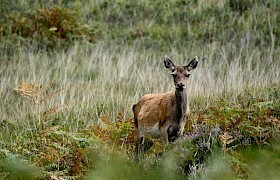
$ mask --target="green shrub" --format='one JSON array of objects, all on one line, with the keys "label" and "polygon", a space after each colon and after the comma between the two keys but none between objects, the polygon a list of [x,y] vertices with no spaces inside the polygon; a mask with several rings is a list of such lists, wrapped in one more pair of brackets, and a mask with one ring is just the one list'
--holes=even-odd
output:
[{"label": "green shrub", "polygon": [[[217,42],[223,44],[229,42],[240,43],[240,41],[249,43],[254,46],[264,46],[272,44],[279,45],[280,41],[279,22],[279,14],[280,2],[272,0],[266,1],[260,0],[256,1],[248,0],[244,1],[238,0],[232,0],[224,2],[216,1],[190,1],[180,0],[163,2],[158,0],[154,1],[142,1],[136,2],[131,0],[127,1],[120,0],[116,2],[104,0],[94,1],[67,1],[55,2],[35,1],[29,0],[24,2],[16,0],[11,3],[5,0],[1,8],[2,12],[2,18],[0,15],[0,39],[5,40],[5,36],[10,37],[14,35],[40,42],[38,46],[49,47],[63,46],[74,43],[72,41],[83,40],[91,42],[95,42],[100,39],[108,41],[115,41],[124,43],[129,45],[136,41],[144,44],[146,48],[150,48],[155,43],[155,49],[163,49],[171,44],[174,46],[184,46],[185,44],[196,43],[203,44]],[[11,4],[20,4],[20,6],[15,6]]]},{"label": "green shrub", "polygon": [[2,22],[0,29],[0,39],[4,39],[5,36],[11,37],[15,35],[26,38],[31,39],[36,43],[37,42],[44,44],[48,47],[56,47],[56,42],[62,43],[65,45],[70,44],[78,40],[85,40],[93,42],[97,40],[103,34],[98,28],[99,25],[97,24],[88,25],[80,23],[80,20],[76,12],[67,8],[62,7],[58,6],[54,6],[49,8],[39,8],[27,14],[22,13],[19,11],[13,11],[8,13],[5,18]]}]

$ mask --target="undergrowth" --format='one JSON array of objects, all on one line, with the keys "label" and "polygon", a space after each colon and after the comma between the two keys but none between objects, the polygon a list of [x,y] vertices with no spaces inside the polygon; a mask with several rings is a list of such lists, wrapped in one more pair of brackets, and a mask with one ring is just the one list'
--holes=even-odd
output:
[{"label": "undergrowth", "polygon": [[[1,150],[0,155],[2,159],[0,164],[1,176],[5,179],[21,179],[40,178],[55,179],[61,178],[68,179],[93,178],[102,179],[140,179],[144,178],[151,179],[160,177],[164,179],[177,178],[213,178],[221,174],[226,174],[233,179],[240,178],[252,179],[259,175],[266,176],[266,173],[261,173],[256,170],[261,167],[269,169],[272,165],[268,161],[272,161],[273,169],[269,177],[273,178],[277,177],[280,168],[279,159],[279,144],[278,140],[280,128],[279,110],[279,98],[274,98],[279,95],[278,89],[269,101],[265,101],[259,98],[252,99],[245,96],[236,104],[231,104],[220,98],[208,108],[197,112],[193,112],[189,122],[186,126],[186,132],[182,138],[164,149],[159,141],[155,141],[154,145],[140,161],[135,161],[134,152],[134,127],[132,118],[125,118],[123,112],[119,113],[116,121],[112,121],[109,116],[100,116],[98,121],[95,125],[73,132],[67,126],[53,125],[51,120],[44,122],[44,128],[32,129],[8,136],[1,135]],[[15,90],[26,96],[31,93],[30,86],[34,90],[35,85],[25,83]],[[1,125],[1,132],[8,133],[16,125],[3,121]],[[61,118],[59,111],[51,113],[49,119]],[[260,166],[254,166],[258,159],[264,159]],[[42,122],[38,121],[34,124],[40,128]],[[45,88],[41,88],[38,92],[42,93]],[[224,171],[225,166],[229,169]]]},{"label": "undergrowth", "polygon": [[[159,140],[154,140],[154,145],[143,157],[140,161],[136,161],[134,151],[134,126],[132,117],[131,106],[142,94],[165,92],[174,88],[170,78],[164,71],[162,61],[152,52],[136,48],[108,48],[107,44],[100,44],[96,46],[82,46],[78,44],[65,52],[57,51],[51,53],[36,51],[36,49],[15,49],[15,55],[5,52],[3,57],[8,57],[10,61],[1,61],[0,82],[0,114],[1,118],[0,129],[0,176],[6,179],[84,179],[95,177],[102,179],[111,179],[115,177],[121,179],[154,178],[170,179],[171,177],[197,179],[215,178],[221,173],[233,179],[240,178],[252,179],[257,176],[266,176],[265,172],[258,174],[258,168],[270,168],[266,161],[258,162],[263,156],[268,158],[276,168],[269,177],[276,178],[279,167],[279,144],[278,140],[280,123],[279,118],[280,105],[278,48],[273,49],[272,54],[270,48],[260,52],[253,48],[240,48],[236,45],[229,44],[221,47],[214,45],[205,47],[201,49],[187,47],[189,52],[208,55],[200,59],[198,68],[192,75],[189,82],[191,114],[190,119],[186,125],[184,137],[165,149]],[[186,62],[186,55],[173,48],[171,54],[179,65]],[[249,156],[245,153],[257,154],[259,157]],[[106,169],[110,169],[111,173],[107,173]]]},{"label": "undergrowth", "polygon": [[[213,0],[205,2],[200,0],[193,1],[183,0],[179,0],[167,1],[163,3],[159,0],[151,1],[136,2],[132,0],[106,1],[108,0],[88,1],[41,1],[25,0],[27,1],[14,0],[10,1],[2,0],[0,10],[0,40],[7,42],[21,43],[22,45],[29,46],[27,42],[31,41],[33,45],[37,43],[38,49],[53,49],[60,48],[64,49],[76,41],[96,42],[105,39],[109,42],[115,41],[121,44],[128,44],[133,45],[135,41],[140,42],[147,49],[151,48],[164,50],[168,49],[170,45],[175,46],[186,45],[195,40],[198,44],[217,43],[222,45],[228,42],[239,43],[240,41],[245,45],[249,44],[255,47],[263,47],[273,45],[279,45],[279,10],[280,2],[273,0],[266,1],[260,0],[255,1],[249,0],[244,1],[236,0]],[[19,4],[18,7],[11,4]]]}]

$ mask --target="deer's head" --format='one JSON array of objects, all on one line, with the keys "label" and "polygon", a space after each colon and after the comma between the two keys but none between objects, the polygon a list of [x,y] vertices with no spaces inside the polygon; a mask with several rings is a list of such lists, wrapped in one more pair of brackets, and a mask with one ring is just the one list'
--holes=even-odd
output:
[{"label": "deer's head", "polygon": [[196,55],[194,58],[188,65],[184,66],[176,66],[165,54],[164,59],[164,61],[165,67],[171,71],[172,72],[171,74],[173,77],[174,82],[176,90],[183,91],[187,86],[188,79],[191,73],[190,72],[197,67],[198,62],[198,58]]}]

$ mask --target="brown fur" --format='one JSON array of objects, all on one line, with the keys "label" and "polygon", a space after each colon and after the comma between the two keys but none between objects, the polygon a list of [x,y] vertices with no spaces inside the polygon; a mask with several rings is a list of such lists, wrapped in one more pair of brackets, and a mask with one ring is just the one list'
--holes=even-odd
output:
[{"label": "brown fur", "polygon": [[164,144],[166,145],[170,142],[178,138],[183,132],[184,128],[189,112],[189,108],[187,96],[187,82],[189,75],[190,70],[196,68],[198,62],[197,57],[186,66],[175,66],[171,60],[166,58],[164,62],[165,63],[165,67],[172,71],[173,78],[175,87],[175,92],[171,92],[160,94],[148,94],[143,96],[133,107],[134,118],[135,122],[136,140],[136,151],[138,155],[145,137],[151,137],[156,138],[161,137]]},{"label": "brown fur", "polygon": [[[159,126],[161,126],[166,123],[165,122],[171,118],[171,113],[174,111],[175,107],[175,92],[167,92],[169,93],[159,94],[149,94],[145,95],[140,99],[138,103],[134,105],[134,110],[133,108],[134,116],[135,117],[137,117],[137,122],[135,122],[136,127],[138,127],[138,125],[143,126],[149,126],[153,125],[159,121]],[[189,108],[187,108],[186,114],[188,114],[189,110]]]}]

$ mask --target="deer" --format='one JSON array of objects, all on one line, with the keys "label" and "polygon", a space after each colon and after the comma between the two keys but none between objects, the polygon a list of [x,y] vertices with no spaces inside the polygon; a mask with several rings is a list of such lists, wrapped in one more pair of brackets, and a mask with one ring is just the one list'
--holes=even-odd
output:
[{"label": "deer", "polygon": [[[139,101],[132,107],[134,117],[135,135],[136,133],[135,142],[135,149],[136,155],[143,151],[147,151],[144,147],[144,138],[149,138],[156,139],[160,138],[164,146],[166,146],[171,142],[173,142],[179,138],[183,133],[186,121],[190,112],[188,98],[188,80],[190,76],[190,72],[197,67],[198,63],[198,57],[196,56],[185,66],[176,66],[165,54],[164,59],[164,64],[166,68],[170,70],[173,77],[175,87],[175,91],[159,94],[147,94],[141,97]],[[149,149],[153,144],[150,143]]]}]

